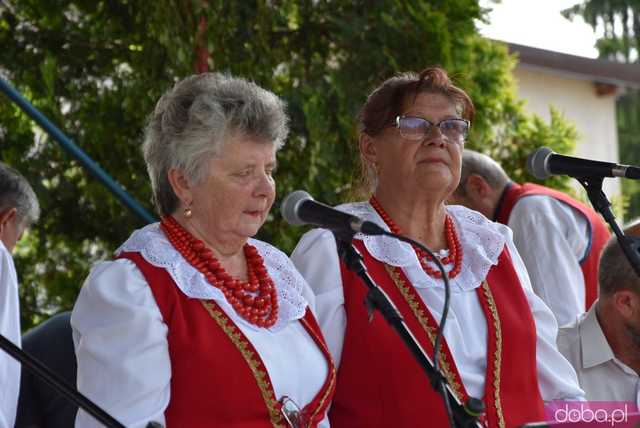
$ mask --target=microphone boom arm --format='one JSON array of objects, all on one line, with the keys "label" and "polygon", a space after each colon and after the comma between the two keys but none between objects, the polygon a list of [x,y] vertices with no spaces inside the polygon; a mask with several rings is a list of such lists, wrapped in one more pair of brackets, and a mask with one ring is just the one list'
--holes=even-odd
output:
[{"label": "microphone boom arm", "polygon": [[[461,403],[451,389],[444,378],[431,359],[421,346],[404,321],[402,316],[387,294],[381,289],[369,275],[363,262],[363,257],[352,244],[352,240],[355,233],[343,232],[334,232],[339,255],[347,268],[358,275],[369,290],[365,299],[370,318],[374,310],[378,310],[389,324],[398,334],[418,363],[422,367],[432,386],[442,397],[445,404],[446,411],[449,416],[451,427],[466,428],[481,428],[478,418],[484,411],[484,403],[480,400],[471,397],[467,403]],[[394,234],[384,233],[394,237],[400,238]],[[437,349],[436,343],[433,350]]]},{"label": "microphone boom arm", "polygon": [[577,179],[585,189],[592,205],[596,211],[600,213],[605,220],[610,226],[617,238],[618,242],[622,249],[627,259],[638,276],[640,276],[640,239],[634,237],[626,236],[620,228],[617,223],[614,215],[610,208],[611,204],[602,190],[603,177],[582,177]]},{"label": "microphone boom arm", "polygon": [[91,415],[106,427],[113,428],[125,428],[125,426],[103,410],[85,396],[78,392],[63,379],[39,361],[21,349],[4,336],[0,335],[0,349],[22,364],[22,366],[63,396]]}]

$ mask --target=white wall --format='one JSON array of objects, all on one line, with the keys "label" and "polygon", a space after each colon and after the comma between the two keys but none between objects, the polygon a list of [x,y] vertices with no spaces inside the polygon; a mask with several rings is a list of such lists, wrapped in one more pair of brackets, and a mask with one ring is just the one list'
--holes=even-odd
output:
[{"label": "white wall", "polygon": [[[539,114],[548,124],[550,120],[549,106],[553,105],[569,120],[575,124],[579,134],[576,149],[574,156],[605,161],[618,162],[618,142],[615,115],[615,95],[598,96],[592,81],[579,77],[548,69],[527,66],[521,64],[516,67],[514,74],[517,84],[519,97],[526,101],[525,107],[529,112]],[[603,188],[609,199],[620,194],[620,183],[618,178],[607,178],[604,182]],[[581,188],[580,184],[576,182],[576,186]]]}]

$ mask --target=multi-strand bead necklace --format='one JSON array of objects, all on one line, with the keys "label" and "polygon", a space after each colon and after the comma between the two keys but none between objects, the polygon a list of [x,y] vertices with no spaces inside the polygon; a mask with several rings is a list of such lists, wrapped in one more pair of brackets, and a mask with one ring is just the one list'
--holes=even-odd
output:
[{"label": "multi-strand bead necklace", "polygon": [[[453,278],[461,272],[462,264],[463,250],[457,234],[455,228],[453,220],[448,213],[445,218],[445,232],[449,255],[440,259],[442,265],[448,265],[453,263],[453,267],[448,273],[449,278]],[[432,260],[431,256],[419,247],[413,246],[421,266],[427,274],[435,278],[442,278],[442,274],[439,270],[429,266],[428,262]],[[375,196],[372,196],[369,202],[387,225],[392,233],[397,234],[401,234],[400,229],[384,210]]]},{"label": "multi-strand bead necklace", "polygon": [[202,273],[210,284],[219,288],[236,312],[243,318],[256,326],[268,328],[275,324],[278,314],[278,305],[276,289],[273,282],[268,273],[263,260],[256,248],[248,243],[244,245],[243,249],[247,265],[248,281],[242,281],[230,276],[214,256],[211,250],[207,248],[203,241],[199,240],[184,228],[171,216],[162,217],[161,224],[162,228],[171,243],[189,263]]}]

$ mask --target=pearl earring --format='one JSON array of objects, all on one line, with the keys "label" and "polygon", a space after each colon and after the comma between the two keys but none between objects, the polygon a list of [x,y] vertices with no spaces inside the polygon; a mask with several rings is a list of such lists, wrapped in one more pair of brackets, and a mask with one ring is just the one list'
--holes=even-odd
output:
[{"label": "pearl earring", "polygon": [[187,218],[191,218],[193,214],[193,212],[191,207],[190,205],[186,207],[185,206],[184,213],[184,217]]}]

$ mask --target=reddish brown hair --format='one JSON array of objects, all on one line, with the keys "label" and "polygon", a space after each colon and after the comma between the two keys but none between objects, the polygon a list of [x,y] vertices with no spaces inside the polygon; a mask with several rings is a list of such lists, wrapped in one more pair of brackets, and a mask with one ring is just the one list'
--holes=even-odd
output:
[{"label": "reddish brown hair", "polygon": [[[475,108],[471,99],[466,92],[453,84],[445,70],[438,67],[429,67],[419,73],[409,72],[401,73],[386,80],[370,93],[357,118],[359,131],[374,137],[379,134],[400,115],[406,102],[412,95],[414,99],[421,93],[428,93],[441,94],[450,99],[455,105],[460,115],[467,120],[472,121],[475,113]],[[359,184],[355,186],[353,195],[356,199],[367,198],[375,186],[376,174],[361,155],[360,160],[361,167]]]},{"label": "reddish brown hair", "polygon": [[472,101],[466,92],[454,85],[444,69],[437,67],[425,68],[419,75],[413,72],[402,73],[388,79],[375,89],[368,97],[358,115],[359,130],[373,136],[377,135],[401,113],[404,105],[409,96],[415,97],[421,93],[434,93],[441,94],[449,98],[457,107],[462,117],[471,121],[475,113],[475,109]]}]

